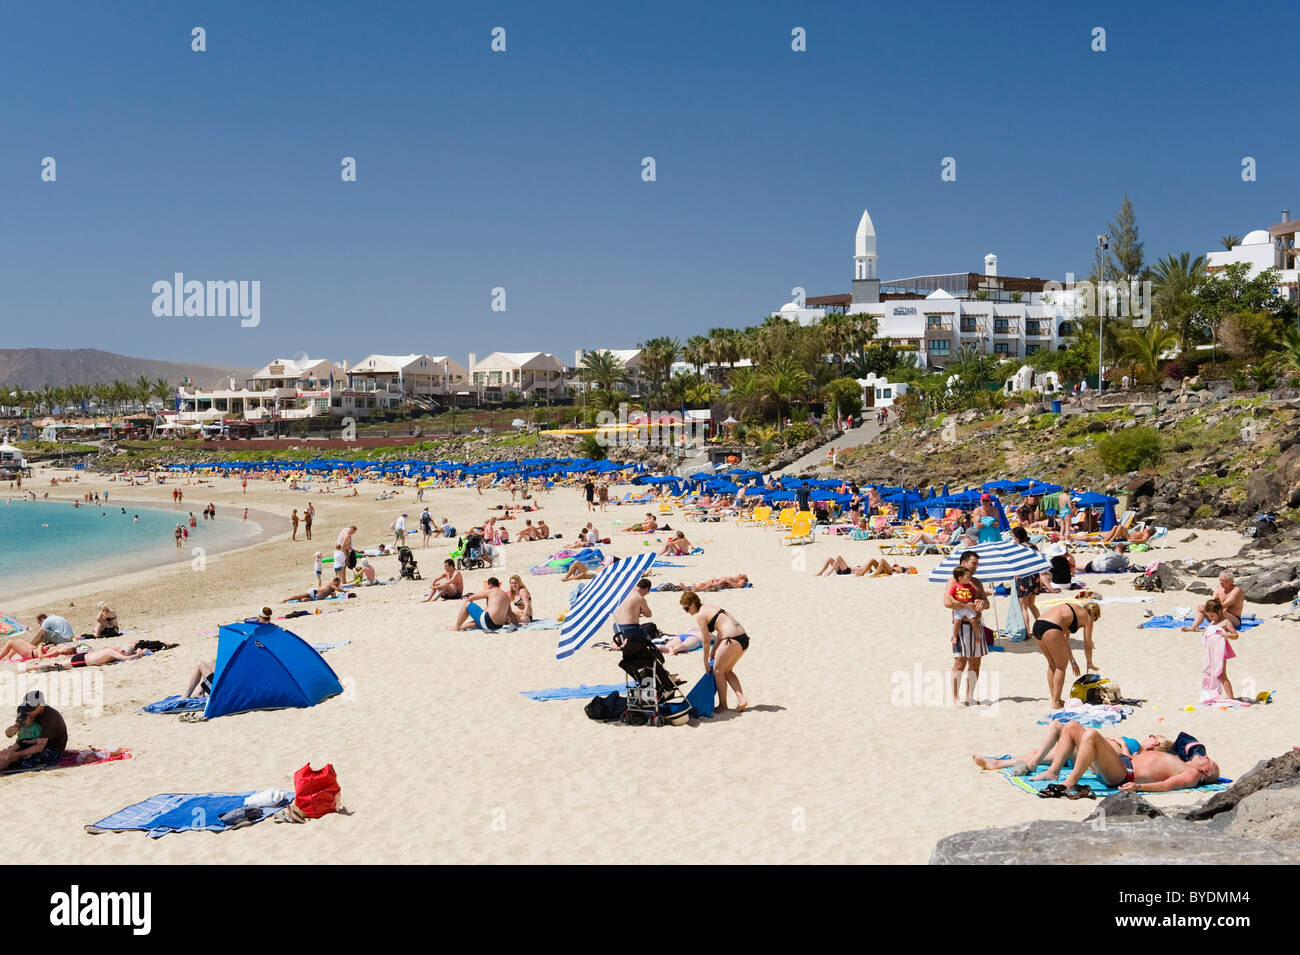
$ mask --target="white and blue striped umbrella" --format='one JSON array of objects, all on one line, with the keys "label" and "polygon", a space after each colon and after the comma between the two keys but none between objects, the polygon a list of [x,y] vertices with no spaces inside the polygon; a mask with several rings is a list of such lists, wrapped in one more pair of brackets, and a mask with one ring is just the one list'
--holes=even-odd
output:
[{"label": "white and blue striped umbrella", "polygon": [[[997,541],[966,548],[980,555],[980,563],[975,575],[982,582],[1003,582],[1051,569],[1050,561],[1040,553],[1013,541]],[[952,573],[965,549],[960,549],[944,559],[930,574],[928,579],[933,582],[949,582],[953,580]]]},{"label": "white and blue striped umbrella", "polygon": [[567,615],[562,627],[562,636],[557,648],[557,659],[563,659],[576,651],[598,632],[623,599],[627,596],[654,563],[656,555],[652,548],[643,553],[622,559],[600,571],[580,594],[577,602]]}]

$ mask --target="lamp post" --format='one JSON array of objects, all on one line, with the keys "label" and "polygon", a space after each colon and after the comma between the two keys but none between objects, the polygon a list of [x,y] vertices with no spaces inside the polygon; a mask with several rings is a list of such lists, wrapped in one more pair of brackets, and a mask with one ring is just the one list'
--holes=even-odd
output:
[{"label": "lamp post", "polygon": [[1103,331],[1104,319],[1103,314],[1104,310],[1101,299],[1101,287],[1104,281],[1105,253],[1108,249],[1110,234],[1096,236],[1101,255],[1099,257],[1098,285],[1096,297],[1099,326],[1099,371],[1097,387],[1099,396],[1103,389],[1103,348],[1104,340]]}]

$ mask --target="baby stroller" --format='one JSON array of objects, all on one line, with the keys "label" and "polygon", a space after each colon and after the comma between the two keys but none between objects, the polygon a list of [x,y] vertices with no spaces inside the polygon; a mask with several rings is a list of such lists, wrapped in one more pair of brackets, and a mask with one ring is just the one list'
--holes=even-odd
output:
[{"label": "baby stroller", "polygon": [[418,569],[418,563],[415,559],[410,548],[406,546],[398,547],[397,555],[399,559],[401,579],[418,580],[422,579],[421,575]]},{"label": "baby stroller", "polygon": [[653,624],[643,625],[643,635],[616,634],[615,643],[622,647],[622,658],[619,665],[626,675],[627,710],[621,716],[622,721],[634,725],[677,725],[688,721],[692,713],[692,708],[681,690],[680,685],[665,668],[663,654],[651,641],[657,630]]},{"label": "baby stroller", "polygon": [[483,538],[480,534],[469,533],[461,540],[457,549],[451,556],[455,559],[459,568],[473,570],[491,566],[491,560],[487,557]]}]

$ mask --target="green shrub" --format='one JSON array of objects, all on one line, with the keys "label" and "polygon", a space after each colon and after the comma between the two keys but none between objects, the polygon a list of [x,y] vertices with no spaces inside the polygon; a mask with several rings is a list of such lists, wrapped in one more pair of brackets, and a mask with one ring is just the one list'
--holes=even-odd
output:
[{"label": "green shrub", "polygon": [[1111,473],[1119,473],[1137,470],[1158,463],[1162,456],[1160,436],[1154,429],[1138,427],[1119,431],[1100,440],[1097,445],[1097,450],[1102,462]]},{"label": "green shrub", "polygon": [[816,437],[818,430],[812,425],[805,422],[796,422],[787,427],[781,435],[785,448],[790,448]]},{"label": "green shrub", "polygon": [[1208,504],[1204,504],[1197,507],[1194,513],[1194,518],[1200,520],[1208,519],[1214,516],[1216,510]]},{"label": "green shrub", "polygon": [[594,460],[603,460],[606,456],[606,451],[604,446],[596,435],[586,435],[577,443],[577,453],[579,457],[588,458]]}]

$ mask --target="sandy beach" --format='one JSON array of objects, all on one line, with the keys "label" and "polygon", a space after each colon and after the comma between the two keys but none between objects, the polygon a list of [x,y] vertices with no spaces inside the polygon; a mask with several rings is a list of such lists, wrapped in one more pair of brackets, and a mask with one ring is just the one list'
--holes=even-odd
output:
[{"label": "sandy beach", "polygon": [[[162,863],[589,862],[642,856],[653,826],[674,838],[688,861],[923,863],[944,834],[1038,819],[1083,819],[1095,803],[1035,799],[971,763],[970,754],[1021,753],[1037,741],[1048,706],[1042,656],[1032,640],[983,658],[991,706],[926,705],[925,684],[948,680],[950,623],[939,586],[924,579],[938,557],[915,559],[923,574],[879,579],[813,576],[827,557],[841,553],[854,565],[878,554],[879,544],[821,535],[810,547],[783,548],[772,531],[667,518],[705,552],[656,571],[656,581],[692,581],[744,571],[755,586],[716,599],[748,628],[753,644],[736,670],[752,703],[748,711],[670,728],[634,728],[588,721],[581,701],[530,703],[519,691],[622,681],[615,654],[587,647],[565,661],[554,659],[559,630],[506,634],[448,633],[459,603],[420,603],[425,584],[407,581],[360,589],[358,599],[306,605],[323,613],[280,623],[310,642],[351,642],[325,654],[347,691],[311,709],[243,713],[200,724],[135,712],[144,703],[183,692],[194,663],[215,657],[217,625],[249,616],[315,584],[311,555],[330,551],[340,528],[355,522],[359,548],[391,540],[388,525],[404,510],[412,527],[421,509],[410,487],[393,500],[376,501],[382,486],[366,482],[357,495],[292,491],[280,482],[217,479],[185,500],[264,513],[267,538],[253,546],[208,557],[201,571],[184,563],[94,582],[68,582],[39,595],[8,600],[1,609],[30,621],[38,611],[64,615],[80,633],[91,628],[96,600],[107,600],[142,637],[181,645],[145,659],[92,671],[103,692],[93,705],[63,708],[72,748],[129,746],[134,759],[0,778],[0,826],[25,835],[12,850],[13,863]],[[1298,743],[1294,706],[1300,687],[1290,650],[1300,626],[1272,619],[1241,637],[1229,672],[1238,693],[1276,690],[1275,703],[1243,710],[1183,712],[1199,692],[1202,649],[1198,636],[1173,630],[1139,630],[1145,608],[1161,614],[1204,598],[1168,592],[1147,603],[1106,604],[1096,631],[1096,663],[1127,695],[1148,701],[1115,731],[1130,737],[1188,731],[1204,741],[1229,778]],[[155,793],[290,788],[293,771],[305,763],[335,765],[348,812],[300,826],[265,824],[218,835],[85,834],[83,826]],[[542,516],[569,541],[592,518],[620,556],[643,551],[645,536],[617,533],[646,509],[624,505],[589,517],[579,488],[557,488],[542,499]],[[564,611],[572,584],[527,572],[559,548],[553,541],[509,544],[495,576],[523,575],[540,618]],[[508,492],[431,489],[424,496],[433,516],[464,529],[510,500]],[[128,489],[89,474],[51,491],[51,500],[109,488],[114,499],[169,504],[172,485]],[[1160,559],[1234,555],[1240,535],[1201,531],[1190,545],[1176,529]],[[662,630],[679,634],[689,624],[675,593],[651,593],[649,601]],[[315,541],[290,541],[285,517],[311,500],[316,505]],[[416,536],[414,551],[426,580],[437,575],[446,543],[422,549]],[[672,657],[669,668],[693,682],[704,670],[701,653]],[[5,713],[12,713],[15,664],[2,664]],[[1191,805],[1201,794],[1151,795],[1161,808]],[[1126,574],[1096,588],[1104,594],[1135,596]],[[396,558],[373,559],[381,580],[398,575]],[[465,573],[467,586],[477,590],[488,571]],[[52,469],[38,469],[31,486],[49,485]],[[1247,605],[1264,618],[1284,608]]]}]

